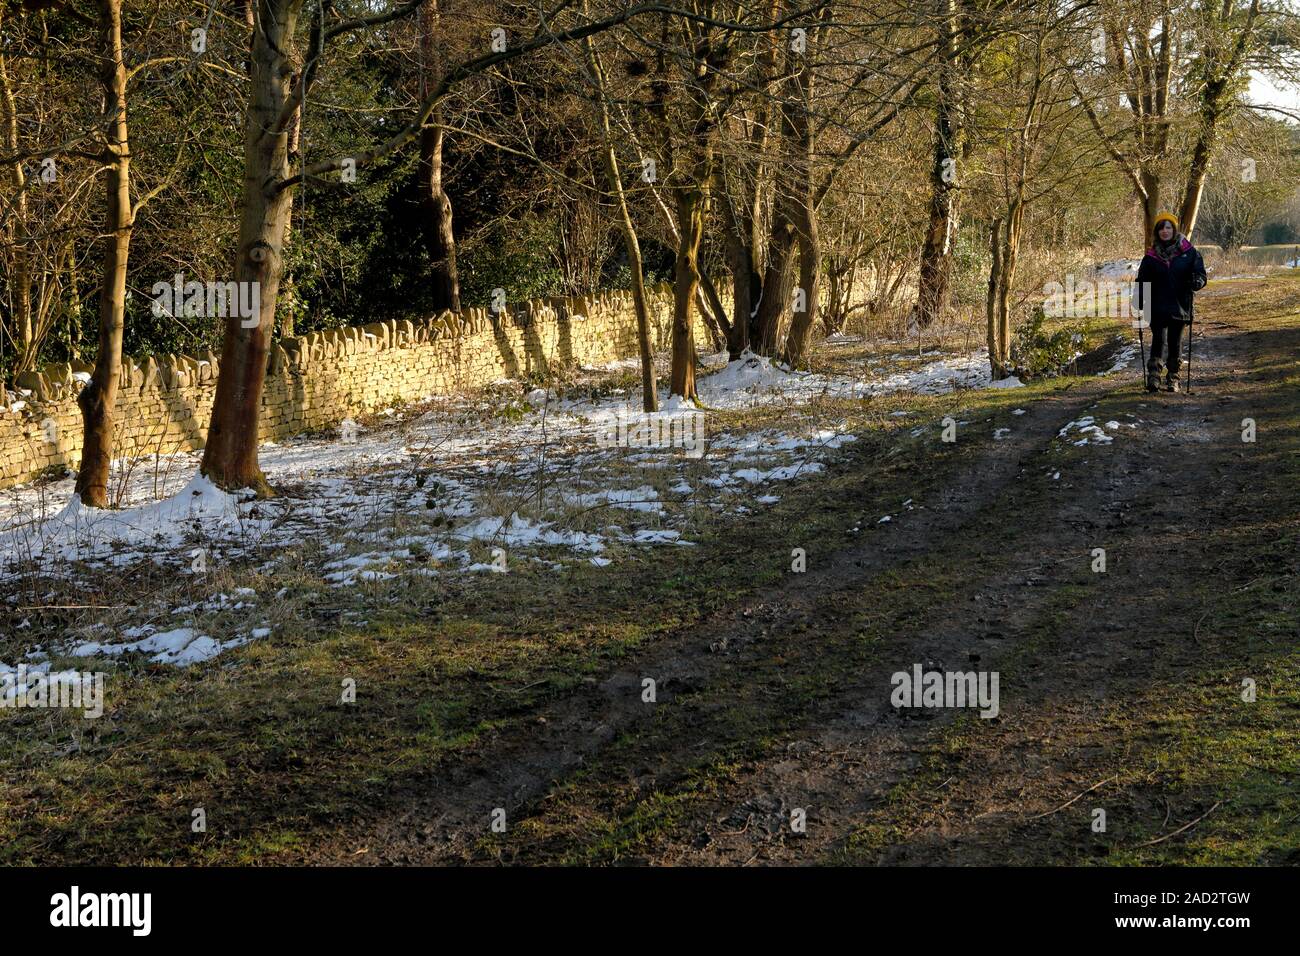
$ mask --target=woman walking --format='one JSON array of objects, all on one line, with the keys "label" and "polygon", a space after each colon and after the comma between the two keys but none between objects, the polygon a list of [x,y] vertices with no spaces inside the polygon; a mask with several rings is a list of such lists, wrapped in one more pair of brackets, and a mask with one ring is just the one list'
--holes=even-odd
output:
[{"label": "woman walking", "polygon": [[1147,367],[1146,388],[1149,392],[1159,391],[1161,372],[1165,371],[1165,389],[1170,392],[1179,392],[1178,379],[1181,364],[1180,343],[1184,327],[1192,321],[1192,295],[1206,285],[1207,277],[1202,256],[1178,229],[1177,218],[1171,213],[1162,211],[1155,217],[1153,241],[1140,265],[1136,279],[1139,307],[1149,320],[1152,336],[1152,345]]}]

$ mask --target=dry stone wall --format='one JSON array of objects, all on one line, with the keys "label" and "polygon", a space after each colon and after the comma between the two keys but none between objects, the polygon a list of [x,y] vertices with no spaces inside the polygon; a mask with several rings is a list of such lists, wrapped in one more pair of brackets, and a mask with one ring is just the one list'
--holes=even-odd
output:
[{"label": "dry stone wall", "polygon": [[[263,400],[261,440],[275,440],[336,423],[349,416],[432,395],[481,388],[504,378],[523,379],[579,364],[597,364],[638,355],[636,320],[630,293],[616,290],[587,296],[534,300],[496,316],[481,308],[412,320],[392,320],[286,338],[272,349]],[[203,448],[213,402],[219,359],[210,352],[198,358],[179,354],[124,363],[116,418],[116,456],[126,458]],[[0,384],[0,488],[26,482],[52,469],[78,467],[82,436],[77,394],[89,379],[92,366],[74,362],[20,375],[9,389]],[[651,290],[652,345],[659,350],[671,345],[672,289],[664,284]],[[709,334],[697,316],[695,333],[698,348],[709,348]]]}]

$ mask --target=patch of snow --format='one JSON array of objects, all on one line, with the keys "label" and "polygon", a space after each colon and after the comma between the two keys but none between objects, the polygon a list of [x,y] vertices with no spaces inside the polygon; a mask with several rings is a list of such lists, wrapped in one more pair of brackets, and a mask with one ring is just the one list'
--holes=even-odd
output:
[{"label": "patch of snow", "polygon": [[452,532],[453,537],[467,541],[478,541],[515,548],[543,545],[567,546],[580,551],[598,552],[605,550],[605,543],[600,536],[574,531],[565,532],[553,530],[548,522],[536,523],[513,512],[508,519],[494,516],[484,517]]},{"label": "patch of snow", "polygon": [[1078,420],[1067,423],[1058,433],[1059,438],[1067,439],[1072,431],[1077,433],[1077,440],[1070,442],[1076,446],[1083,446],[1091,444],[1109,444],[1113,442],[1113,437],[1107,433],[1103,428],[1095,424],[1095,420],[1088,415]]},{"label": "patch of snow", "polygon": [[1009,376],[999,380],[994,380],[989,383],[988,387],[992,389],[1007,389],[1024,387],[1024,383],[1016,376]]},{"label": "patch of snow", "polygon": [[605,489],[593,493],[573,495],[568,499],[578,506],[595,507],[604,504],[632,510],[659,513],[663,513],[663,505],[659,500],[657,491],[652,486],[644,485],[636,488],[626,489]]},{"label": "patch of snow", "polygon": [[1113,374],[1128,368],[1132,363],[1134,358],[1139,356],[1140,348],[1138,343],[1129,343],[1117,353],[1111,368],[1096,374],[1100,376]]},{"label": "patch of snow", "polygon": [[659,409],[661,413],[694,412],[698,410],[695,404],[682,396],[676,395],[672,395],[667,399],[659,404]]},{"label": "patch of snow", "polygon": [[1133,278],[1136,274],[1140,265],[1140,259],[1120,259],[1109,261],[1095,266],[1093,271],[1096,277],[1104,279],[1126,279]]},{"label": "patch of snow", "polygon": [[77,657],[100,656],[114,657],[129,653],[151,653],[150,662],[183,666],[208,660],[229,649],[248,643],[248,638],[238,638],[223,642],[198,633],[193,628],[180,628],[155,634],[140,640],[116,644],[89,642],[72,647],[68,653]]},{"label": "patch of snow", "polygon": [[73,496],[62,510],[45,522],[43,534],[30,542],[31,557],[54,555],[70,560],[112,556],[123,547],[179,548],[188,536],[230,527],[241,523],[240,500],[218,488],[202,475],[196,475],[178,492],[168,498],[132,509],[114,510],[98,509],[83,505],[78,497]]},{"label": "patch of snow", "polygon": [[854,344],[863,342],[863,337],[859,335],[847,335],[842,332],[836,332],[824,339],[825,343],[832,345]]},{"label": "patch of snow", "polygon": [[680,541],[680,532],[666,529],[645,529],[635,533],[632,540],[639,544],[660,544],[669,543],[685,545],[693,545],[693,542]]}]

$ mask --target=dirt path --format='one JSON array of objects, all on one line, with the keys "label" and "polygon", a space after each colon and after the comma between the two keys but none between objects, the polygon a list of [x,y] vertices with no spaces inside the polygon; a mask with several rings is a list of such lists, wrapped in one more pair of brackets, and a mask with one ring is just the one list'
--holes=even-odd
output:
[{"label": "dirt path", "polygon": [[[1050,430],[1027,422],[1038,453],[1014,484],[997,489],[964,532],[1021,557],[1010,571],[990,554],[987,572],[964,577],[955,599],[937,606],[911,637],[910,649],[835,701],[832,719],[786,755],[751,765],[718,806],[734,805],[729,815],[706,826],[701,848],[665,850],[664,860],[681,863],[828,862],[856,824],[884,804],[890,790],[932,752],[933,722],[899,721],[886,702],[887,670],[905,670],[911,660],[951,669],[1003,669],[1001,719],[979,729],[983,745],[978,766],[956,766],[940,786],[960,793],[942,813],[870,858],[883,863],[1007,863],[1009,846],[1032,847],[1045,826],[1035,820],[1103,778],[1104,747],[1082,748],[1051,765],[1040,747],[1071,720],[1086,727],[1091,707],[1203,662],[1206,648],[1197,643],[1196,620],[1202,608],[1183,599],[1186,582],[1216,573],[1216,557],[1196,528],[1246,518],[1239,491],[1250,483],[1240,466],[1240,419],[1231,413],[1251,343],[1217,325],[1198,366],[1199,380],[1191,395],[1134,398],[1132,378],[1117,376],[1086,410],[1100,421],[1134,406],[1139,425],[1132,435],[1072,456],[1059,483],[1043,480],[1054,439]],[[810,807],[808,833],[794,836],[784,818],[792,806]],[[971,627],[972,605],[978,625],[995,620],[1001,639],[983,642]],[[1092,572],[1094,548],[1106,549],[1107,573]]]},{"label": "dirt path", "polygon": [[[1300,345],[1297,329],[1257,332],[1224,323],[1224,298],[1205,297],[1191,396],[1145,395],[1136,386],[1137,372],[1087,380],[1028,405],[1007,436],[986,446],[947,488],[850,547],[825,555],[809,542],[810,568],[701,627],[656,643],[600,682],[591,682],[548,708],[525,731],[499,735],[409,788],[403,812],[345,834],[313,858],[335,862],[397,863],[602,861],[671,864],[792,864],[832,862],[1053,862],[1032,851],[1055,828],[1079,822],[1052,810],[1102,779],[1122,741],[1077,738],[1064,747],[1062,724],[1090,728],[1099,709],[1204,662],[1209,651],[1197,628],[1204,609],[1189,582],[1241,574],[1201,529],[1251,523],[1277,504],[1242,492],[1255,486],[1253,447],[1240,441],[1241,419],[1252,412],[1267,420],[1268,373],[1250,367],[1260,349]],[[945,670],[997,670],[1002,674],[1000,718],[957,726],[952,710],[898,713],[889,703],[890,675],[918,664]],[[1075,446],[1058,432],[1083,415],[1130,424],[1110,444]],[[943,768],[945,741],[953,732],[979,735],[975,756]],[[922,814],[896,814],[899,793],[918,781],[934,781]],[[511,836],[489,837],[493,809],[504,809]],[[642,702],[642,679],[657,681],[657,702]],[[1106,549],[1106,573],[1091,570],[1095,548]],[[790,829],[794,810],[806,812],[806,832]],[[757,544],[788,551],[798,541]]]}]

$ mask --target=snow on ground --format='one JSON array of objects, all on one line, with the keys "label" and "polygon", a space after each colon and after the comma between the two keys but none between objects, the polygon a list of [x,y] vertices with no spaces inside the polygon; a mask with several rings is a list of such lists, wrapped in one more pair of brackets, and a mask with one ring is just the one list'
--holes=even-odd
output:
[{"label": "snow on ground", "polygon": [[184,627],[161,633],[152,634],[139,640],[122,643],[85,642],[72,647],[67,652],[72,656],[80,657],[101,656],[118,656],[125,653],[149,653],[151,662],[182,666],[210,659],[225,650],[247,643],[250,638],[238,638],[223,642],[197,633],[191,628]]},{"label": "snow on ground", "polygon": [[986,353],[981,351],[966,357],[959,357],[934,361],[914,370],[899,372],[887,377],[873,388],[871,394],[877,394],[906,390],[926,394],[939,394],[958,388],[1011,388],[1022,387],[1023,383],[1014,376],[997,381],[993,380]]},{"label": "snow on ground", "polygon": [[174,495],[155,502],[119,511],[85,507],[74,494],[60,511],[44,521],[38,535],[30,538],[17,533],[9,539],[16,545],[19,537],[25,545],[9,552],[25,559],[61,558],[66,561],[81,560],[96,553],[95,542],[110,542],[113,546],[112,563],[127,563],[143,548],[179,548],[190,531],[209,523],[219,523],[238,516],[238,499],[219,489],[206,479],[196,475]]},{"label": "snow on ground", "polygon": [[1135,279],[1140,263],[1140,259],[1120,259],[1102,263],[1094,267],[1095,278],[1108,280]]},{"label": "snow on ground", "polygon": [[819,397],[860,398],[870,394],[870,385],[850,378],[812,373],[793,372],[765,357],[746,351],[719,371],[700,379],[697,384],[699,398],[706,407],[718,409],[733,409],[787,401],[808,401]]},{"label": "snow on ground", "polygon": [[1116,420],[1107,421],[1102,425],[1098,425],[1093,417],[1087,415],[1077,420],[1069,422],[1059,430],[1058,437],[1067,441],[1076,446],[1111,444],[1114,440],[1114,435],[1120,433],[1123,428],[1134,430],[1138,427],[1136,422],[1120,422]]},{"label": "snow on ground", "polygon": [[[267,500],[225,493],[197,474],[198,455],[185,453],[115,464],[111,492],[124,506],[110,511],[84,507],[73,495],[72,478],[0,491],[0,589],[12,604],[31,603],[29,581],[67,591],[146,564],[168,569],[201,589],[207,570],[240,565],[262,571],[292,570],[317,575],[325,589],[349,588],[405,576],[499,571],[526,563],[562,570],[567,561],[616,567],[621,554],[646,548],[691,546],[692,514],[702,508],[725,518],[779,501],[774,487],[815,476],[854,436],[834,427],[810,427],[793,416],[789,430],[732,431],[706,428],[707,414],[690,405],[654,418],[643,416],[633,395],[567,400],[541,389],[527,395],[523,412],[516,401],[444,399],[409,421],[368,429],[357,425],[262,447],[260,462],[278,497]],[[221,594],[179,607],[142,607],[130,620],[41,649],[42,653],[113,659],[136,654],[153,663],[183,665],[205,660],[272,632],[256,615],[274,600],[250,593]],[[698,458],[687,454],[683,439],[698,445]]]},{"label": "snow on ground", "polygon": [[1099,376],[1113,374],[1127,369],[1132,363],[1134,359],[1139,357],[1141,349],[1140,344],[1135,342],[1127,344],[1116,353],[1112,366],[1107,370],[1097,373]]},{"label": "snow on ground", "polygon": [[[791,400],[808,401],[819,397],[862,398],[906,391],[928,394],[940,394],[959,388],[1014,388],[1023,385],[1016,377],[993,381],[986,352],[978,351],[968,356],[947,357],[880,377],[860,379],[792,371],[764,357],[746,352],[720,372],[700,380],[698,387],[700,398],[707,408],[740,408]],[[911,352],[889,357],[894,360],[915,358]],[[881,363],[876,368],[889,368]]]},{"label": "snow on ground", "polygon": [[[725,352],[706,357],[698,388],[703,410],[679,400],[663,402],[660,416],[642,414],[637,390],[605,389],[603,398],[559,397],[553,389],[533,389],[520,401],[521,385],[508,383],[515,397],[431,398],[422,413],[368,429],[349,420],[337,431],[262,446],[260,464],[278,496],[268,500],[228,494],[197,474],[198,454],[183,453],[115,463],[110,490],[120,509],[85,508],[72,494],[72,478],[0,491],[0,585],[15,605],[20,584],[62,584],[65,592],[141,566],[165,568],[201,589],[210,570],[235,566],[316,575],[325,589],[350,588],[412,575],[497,572],[525,563],[562,572],[568,562],[617,567],[622,556],[648,547],[689,547],[698,514],[732,518],[778,502],[781,484],[815,477],[856,437],[834,421],[814,420],[806,406],[822,397],[864,398],[902,391],[936,394],[959,388],[1020,387],[1016,378],[993,383],[983,352],[964,357],[911,351],[869,363],[862,375],[793,372],[749,352],[730,362]],[[107,658],[144,654],[153,663],[182,665],[202,660],[272,633],[262,614],[276,599],[244,588],[177,607],[141,608],[135,618],[38,652]],[[778,404],[792,406],[784,429],[729,430],[713,425],[715,412]],[[637,363],[626,359],[595,371],[627,374]]]}]

